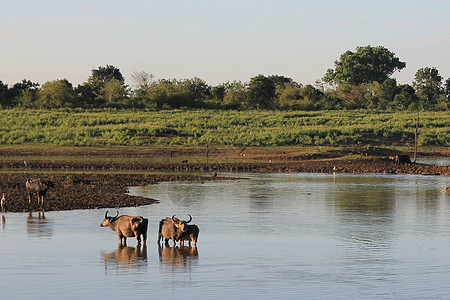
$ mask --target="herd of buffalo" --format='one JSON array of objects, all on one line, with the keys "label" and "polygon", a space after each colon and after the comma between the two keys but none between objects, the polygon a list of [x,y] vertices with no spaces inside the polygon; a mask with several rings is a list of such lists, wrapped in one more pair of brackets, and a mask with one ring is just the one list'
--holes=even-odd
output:
[{"label": "herd of buffalo", "polygon": [[[187,221],[180,220],[173,215],[172,217],[167,217],[159,222],[158,243],[164,241],[166,246],[169,246],[169,241],[171,239],[174,247],[178,241],[180,246],[184,246],[185,241],[189,242],[189,246],[193,245],[195,248],[198,239],[199,229],[197,225],[187,225],[192,221],[192,217],[189,214],[189,220]],[[148,226],[148,219],[144,218],[141,216],[133,216],[123,215],[119,216],[119,212],[114,216],[108,216],[108,211],[106,211],[104,221],[99,225],[102,227],[108,227],[117,233],[120,243],[126,246],[126,241],[127,237],[136,237],[138,246],[141,242],[141,237],[142,235],[143,242],[146,243]]]},{"label": "herd of buffalo", "polygon": [[[180,220],[173,215],[170,219],[170,217],[161,220],[159,224],[158,239],[158,243],[164,241],[166,246],[170,245],[168,244],[171,239],[174,247],[178,242],[182,247],[186,241],[189,242],[189,246],[193,245],[195,248],[198,239],[199,231],[198,225],[188,224],[192,221],[192,217],[189,214],[189,220],[187,221]],[[117,233],[121,244],[126,246],[126,239],[130,237],[136,237],[138,245],[141,244],[141,237],[142,235],[143,242],[146,243],[147,237],[148,219],[144,218],[141,216],[133,216],[123,215],[119,216],[119,212],[114,216],[108,216],[108,211],[106,211],[104,221],[99,225],[102,227],[108,227]],[[47,181],[40,179],[27,179],[26,184],[26,189],[30,204],[31,202],[31,196],[36,193],[39,203],[43,204],[45,195],[49,188],[54,187],[54,183],[51,181]]]}]

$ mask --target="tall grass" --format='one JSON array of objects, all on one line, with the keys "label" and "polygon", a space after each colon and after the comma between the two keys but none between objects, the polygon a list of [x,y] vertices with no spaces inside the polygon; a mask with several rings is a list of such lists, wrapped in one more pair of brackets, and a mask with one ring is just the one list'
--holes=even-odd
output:
[{"label": "tall grass", "polygon": [[[117,145],[139,146],[174,145],[194,146],[207,144],[212,145],[253,146],[302,145],[353,145],[357,144],[400,145],[413,145],[417,113],[409,112],[339,111],[321,111],[317,112],[297,111],[290,112],[282,111],[225,111],[203,110],[173,110],[151,111],[109,110],[28,110],[10,109],[1,111],[0,144],[18,144],[29,143],[71,146],[88,146],[103,147]],[[450,146],[450,117],[447,112],[422,112],[420,116],[419,146]]]}]

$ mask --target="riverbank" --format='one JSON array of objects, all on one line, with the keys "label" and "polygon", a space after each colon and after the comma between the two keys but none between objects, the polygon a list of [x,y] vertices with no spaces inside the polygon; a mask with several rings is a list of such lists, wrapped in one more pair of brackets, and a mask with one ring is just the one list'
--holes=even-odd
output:
[{"label": "riverbank", "polygon": [[[392,151],[383,149],[361,149],[360,153],[351,148],[351,153],[342,149],[320,153],[305,153],[296,148],[256,149],[208,149],[207,156],[204,149],[156,149],[138,150],[66,149],[8,149],[0,149],[1,162],[0,186],[1,191],[6,193],[8,201],[7,211],[15,212],[43,210],[47,211],[58,210],[113,208],[153,204],[158,200],[126,195],[126,189],[130,186],[144,186],[166,181],[194,181],[223,180],[230,177],[222,177],[222,172],[298,172],[321,173],[374,173],[395,174],[450,175],[450,166],[439,166],[420,164],[396,164],[387,158]],[[25,188],[26,178],[41,178],[55,182],[55,187],[49,190],[44,205],[38,205],[36,197],[29,204]],[[420,155],[435,155],[446,156],[445,151],[434,150]],[[163,161],[153,158],[165,158]]]}]

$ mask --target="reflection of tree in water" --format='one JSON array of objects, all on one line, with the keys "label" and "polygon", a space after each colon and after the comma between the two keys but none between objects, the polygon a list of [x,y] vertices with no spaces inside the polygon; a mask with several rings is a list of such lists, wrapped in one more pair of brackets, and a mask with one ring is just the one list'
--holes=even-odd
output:
[{"label": "reflection of tree in water", "polygon": [[179,246],[171,247],[165,247],[158,244],[158,250],[160,261],[162,265],[170,267],[172,271],[182,271],[186,270],[191,271],[192,267],[198,263],[198,251],[197,247],[185,246],[177,247]]},{"label": "reflection of tree in water", "polygon": [[205,195],[204,196],[205,191],[203,186],[198,186],[197,184],[187,183],[180,183],[182,184],[168,185],[167,190],[167,195],[169,200],[177,206],[184,207],[192,207],[196,203],[200,202],[204,199]]},{"label": "reflection of tree in water", "polygon": [[249,190],[251,195],[249,196],[250,200],[251,208],[262,212],[266,212],[274,206],[274,188],[270,184],[261,183],[255,186],[250,186]]},{"label": "reflection of tree in water", "polygon": [[334,200],[334,205],[338,219],[341,224],[338,228],[341,228],[338,233],[343,243],[342,245],[349,255],[360,255],[364,257],[372,255],[377,252],[386,250],[391,248],[393,237],[392,233],[395,216],[395,198],[396,194],[395,185],[387,184],[386,179],[369,177],[353,178],[339,178],[340,182],[332,188],[325,191],[325,198]]},{"label": "reflection of tree in water", "polygon": [[413,194],[416,200],[416,206],[418,210],[424,210],[430,213],[435,213],[440,210],[440,199],[442,194],[436,186],[421,188],[416,184],[414,189]]},{"label": "reflection of tree in water", "polygon": [[51,237],[53,234],[53,221],[50,220],[45,217],[45,211],[40,211],[36,213],[38,214],[33,216],[33,212],[31,211],[30,210],[27,220],[26,228],[28,236],[33,237]]},{"label": "reflection of tree in water", "polygon": [[105,270],[112,266],[118,269],[139,269],[147,265],[147,245],[144,243],[142,246],[132,247],[125,246],[119,243],[119,244],[116,250],[110,253],[104,254]]}]

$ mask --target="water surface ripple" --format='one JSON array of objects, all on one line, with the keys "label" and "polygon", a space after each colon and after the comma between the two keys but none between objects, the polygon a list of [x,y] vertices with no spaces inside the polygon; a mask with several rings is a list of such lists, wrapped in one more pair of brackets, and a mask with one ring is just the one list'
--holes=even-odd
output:
[{"label": "water surface ripple", "polygon": [[[160,199],[160,204],[141,207],[121,209],[121,214],[140,215],[149,218],[149,239],[145,247],[136,247],[136,239],[129,239],[126,247],[120,245],[116,234],[107,228],[99,228],[106,210],[54,212],[8,213],[2,215],[2,227],[0,235],[0,294],[2,299],[59,299],[63,296],[68,299],[115,299],[124,297],[138,299],[168,298],[207,299],[257,298],[264,299],[343,299],[354,298],[389,299],[444,299],[450,297],[450,200],[450,196],[441,192],[443,186],[450,186],[450,177],[402,175],[299,174],[244,174],[245,180],[200,182],[170,182],[147,187],[130,187],[129,194]],[[159,219],[174,214],[183,219],[190,213],[200,229],[198,248],[159,247],[156,242]]]}]

